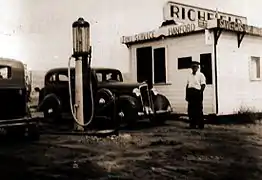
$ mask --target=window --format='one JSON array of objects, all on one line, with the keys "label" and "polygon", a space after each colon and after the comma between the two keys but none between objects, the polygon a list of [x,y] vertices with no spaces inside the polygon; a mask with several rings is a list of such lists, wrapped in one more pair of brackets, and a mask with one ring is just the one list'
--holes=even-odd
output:
[{"label": "window", "polygon": [[261,78],[260,62],[260,57],[256,57],[252,56],[251,58],[250,69],[250,79],[253,80],[260,80]]},{"label": "window", "polygon": [[52,82],[54,82],[56,80],[56,76],[57,75],[53,74],[52,75],[48,77],[47,81]]},{"label": "window", "polygon": [[137,81],[140,82],[147,81],[150,88],[153,84],[162,83],[166,83],[166,63],[165,48],[163,47],[154,49],[150,46],[148,47],[137,48],[136,54],[137,58]]},{"label": "window", "polygon": [[210,53],[206,53],[208,54],[200,54],[200,71],[205,75],[206,79],[206,84],[212,84],[212,54]]},{"label": "window", "polygon": [[106,81],[121,81],[120,76],[117,72],[113,72],[111,73],[107,73],[106,76]]},{"label": "window", "polygon": [[187,69],[191,67],[192,57],[180,57],[182,58],[178,58],[178,69]]},{"label": "window", "polygon": [[5,66],[0,66],[0,79],[7,79],[11,78],[11,67]]},{"label": "window", "polygon": [[165,48],[156,48],[158,49],[154,49],[154,83],[166,83],[166,63],[165,52]]},{"label": "window", "polygon": [[59,74],[58,77],[58,81],[63,82],[67,82],[68,80],[68,79],[67,75],[61,74]]},{"label": "window", "polygon": [[112,79],[112,73],[108,73],[107,75],[106,73],[106,81],[108,81]]},{"label": "window", "polygon": [[103,78],[102,80],[102,74],[100,73],[96,73],[97,80],[98,82],[102,82]]}]

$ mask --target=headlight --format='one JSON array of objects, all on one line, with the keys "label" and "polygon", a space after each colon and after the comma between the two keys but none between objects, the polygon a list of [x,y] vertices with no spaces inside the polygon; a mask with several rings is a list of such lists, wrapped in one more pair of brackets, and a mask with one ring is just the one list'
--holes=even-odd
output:
[{"label": "headlight", "polygon": [[134,88],[132,92],[137,96],[140,96],[140,90],[138,88]]},{"label": "headlight", "polygon": [[155,96],[156,95],[159,94],[157,90],[154,88],[151,89],[151,90]]}]

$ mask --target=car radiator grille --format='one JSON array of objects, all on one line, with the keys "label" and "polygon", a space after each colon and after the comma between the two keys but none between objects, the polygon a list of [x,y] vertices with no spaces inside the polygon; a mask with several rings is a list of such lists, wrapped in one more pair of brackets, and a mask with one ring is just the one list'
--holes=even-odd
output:
[{"label": "car radiator grille", "polygon": [[142,104],[144,107],[151,108],[153,111],[153,107],[152,98],[148,88],[148,85],[146,84],[144,85],[142,85],[138,88],[140,89],[141,97]]}]

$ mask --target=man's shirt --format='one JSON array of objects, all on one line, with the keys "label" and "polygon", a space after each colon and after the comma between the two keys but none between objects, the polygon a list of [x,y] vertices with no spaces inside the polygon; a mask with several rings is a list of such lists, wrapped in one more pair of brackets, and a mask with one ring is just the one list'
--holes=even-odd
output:
[{"label": "man's shirt", "polygon": [[188,88],[194,88],[200,90],[201,90],[201,85],[206,85],[206,79],[204,75],[204,74],[199,71],[197,71],[195,75],[191,72],[188,77],[187,82]]}]

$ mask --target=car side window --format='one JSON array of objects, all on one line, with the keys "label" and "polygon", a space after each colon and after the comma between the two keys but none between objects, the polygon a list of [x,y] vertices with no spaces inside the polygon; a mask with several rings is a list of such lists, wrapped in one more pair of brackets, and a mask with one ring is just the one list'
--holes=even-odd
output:
[{"label": "car side window", "polygon": [[56,78],[55,79],[56,75],[57,74],[53,74],[51,77],[50,75],[49,82],[55,82]]},{"label": "car side window", "polygon": [[103,81],[103,77],[101,73],[96,73],[97,80],[98,82],[102,82]]},{"label": "car side window", "polygon": [[106,74],[106,80],[109,81],[107,80],[112,81],[121,81],[120,76],[119,74],[114,72],[115,73],[110,73]]},{"label": "car side window", "polygon": [[108,73],[107,75],[106,73],[106,80],[109,81],[107,80],[112,80],[113,78],[112,73]]},{"label": "car side window", "polygon": [[68,82],[68,77],[67,76],[63,74],[59,74],[58,77],[58,81],[61,82]]}]

